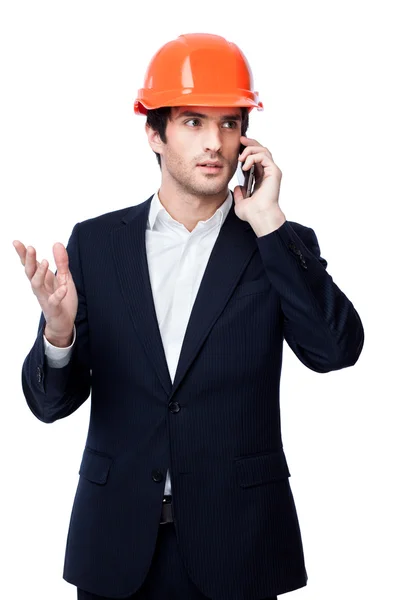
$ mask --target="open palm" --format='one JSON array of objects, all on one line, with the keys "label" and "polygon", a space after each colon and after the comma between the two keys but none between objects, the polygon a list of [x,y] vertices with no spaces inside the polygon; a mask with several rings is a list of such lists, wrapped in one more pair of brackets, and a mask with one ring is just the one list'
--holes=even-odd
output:
[{"label": "open palm", "polygon": [[43,260],[40,264],[36,259],[36,250],[31,246],[25,247],[22,242],[15,240],[13,244],[20,258],[21,262],[25,267],[25,272],[31,283],[32,291],[36,296],[42,309],[46,322],[46,332],[51,334],[55,338],[60,340],[68,337],[72,332],[78,306],[78,299],[75,285],[70,270],[67,249],[60,243],[54,244],[53,251],[57,272],[53,273],[49,268],[48,260]]}]

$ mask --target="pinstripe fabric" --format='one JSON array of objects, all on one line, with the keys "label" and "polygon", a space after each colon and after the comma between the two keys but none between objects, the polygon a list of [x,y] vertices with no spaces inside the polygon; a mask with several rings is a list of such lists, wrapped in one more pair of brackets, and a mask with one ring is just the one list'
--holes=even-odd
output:
[{"label": "pinstripe fabric", "polygon": [[171,472],[177,543],[185,569],[193,583],[207,597],[223,600],[256,600],[298,589],[307,583],[300,529],[289,481],[290,474],[281,440],[279,394],[283,338],[305,366],[321,374],[354,365],[362,351],[364,336],[361,320],[351,302],[328,275],[313,229],[288,221],[271,234],[257,238],[249,225],[237,218],[232,207],[219,233],[192,309],[173,383],[169,374],[153,304],[144,241],[150,199],[140,205],[76,224],[68,244],[70,266],[80,299],[76,325],[77,339],[69,365],[56,370],[45,363],[43,344],[43,320],[41,316],[36,340],[23,365],[22,382],[28,405],[37,418],[49,423],[73,413],[92,392],[90,421],[69,528],[63,574],[66,581],[101,596],[122,598],[137,592],[148,574],[156,544],[166,470]]},{"label": "pinstripe fabric", "polygon": [[[159,528],[157,543],[151,567],[141,588],[134,594],[129,596],[126,600],[207,600],[208,598],[201,593],[192,582],[186,572],[178,551],[175,532],[173,523]],[[77,600],[111,600],[107,597],[99,596],[78,588],[77,593]],[[277,600],[277,596],[261,599],[264,600]],[[213,600],[218,600],[215,596]]]}]

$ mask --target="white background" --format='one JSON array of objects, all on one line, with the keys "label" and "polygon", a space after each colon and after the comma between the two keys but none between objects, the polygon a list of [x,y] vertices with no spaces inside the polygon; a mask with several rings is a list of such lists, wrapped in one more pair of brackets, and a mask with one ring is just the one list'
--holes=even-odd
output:
[{"label": "white background", "polygon": [[251,111],[248,135],[268,147],[283,173],[280,202],[286,218],[314,228],[329,273],[359,311],[365,330],[365,347],[355,367],[320,375],[304,367],[285,343],[281,390],[283,440],[302,531],[309,585],[283,597],[301,600],[399,599],[398,577],[399,555],[398,429],[399,313],[398,279],[399,267],[399,228],[397,218],[399,197],[399,35],[394,2],[226,2],[156,2],[83,0],[26,2],[11,0],[2,3],[0,18],[1,207],[2,307],[1,382],[1,558],[0,596],[5,599],[75,600],[76,589],[62,579],[66,535],[89,419],[90,399],[69,418],[47,426],[34,417],[24,400],[20,380],[22,362],[35,340],[40,310],[12,244],[14,238],[36,247],[39,259],[48,258],[53,269],[52,245],[57,240],[66,243],[75,222],[144,201],[159,188],[160,172],[144,131],[145,118],[133,115],[133,103],[150,58],[166,42],[185,32],[217,33],[238,44],[250,62],[264,112]]}]

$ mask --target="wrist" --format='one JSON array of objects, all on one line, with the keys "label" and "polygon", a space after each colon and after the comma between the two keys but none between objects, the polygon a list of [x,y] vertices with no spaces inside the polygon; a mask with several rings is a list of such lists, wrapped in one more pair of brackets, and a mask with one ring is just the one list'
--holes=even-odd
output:
[{"label": "wrist", "polygon": [[73,329],[69,335],[63,335],[55,334],[50,331],[46,325],[44,331],[44,335],[47,341],[52,345],[60,348],[64,348],[70,346],[73,340]]},{"label": "wrist", "polygon": [[286,216],[279,207],[264,212],[260,212],[250,219],[249,222],[254,231],[258,237],[260,237],[271,233],[283,225],[286,220]]}]

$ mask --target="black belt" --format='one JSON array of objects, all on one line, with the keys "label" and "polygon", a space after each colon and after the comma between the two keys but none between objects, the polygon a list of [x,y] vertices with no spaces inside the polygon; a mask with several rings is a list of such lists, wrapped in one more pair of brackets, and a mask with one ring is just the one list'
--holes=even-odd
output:
[{"label": "black belt", "polygon": [[172,523],[174,519],[173,520],[172,501],[172,495],[164,495],[162,503],[162,509],[161,513],[160,524]]}]

